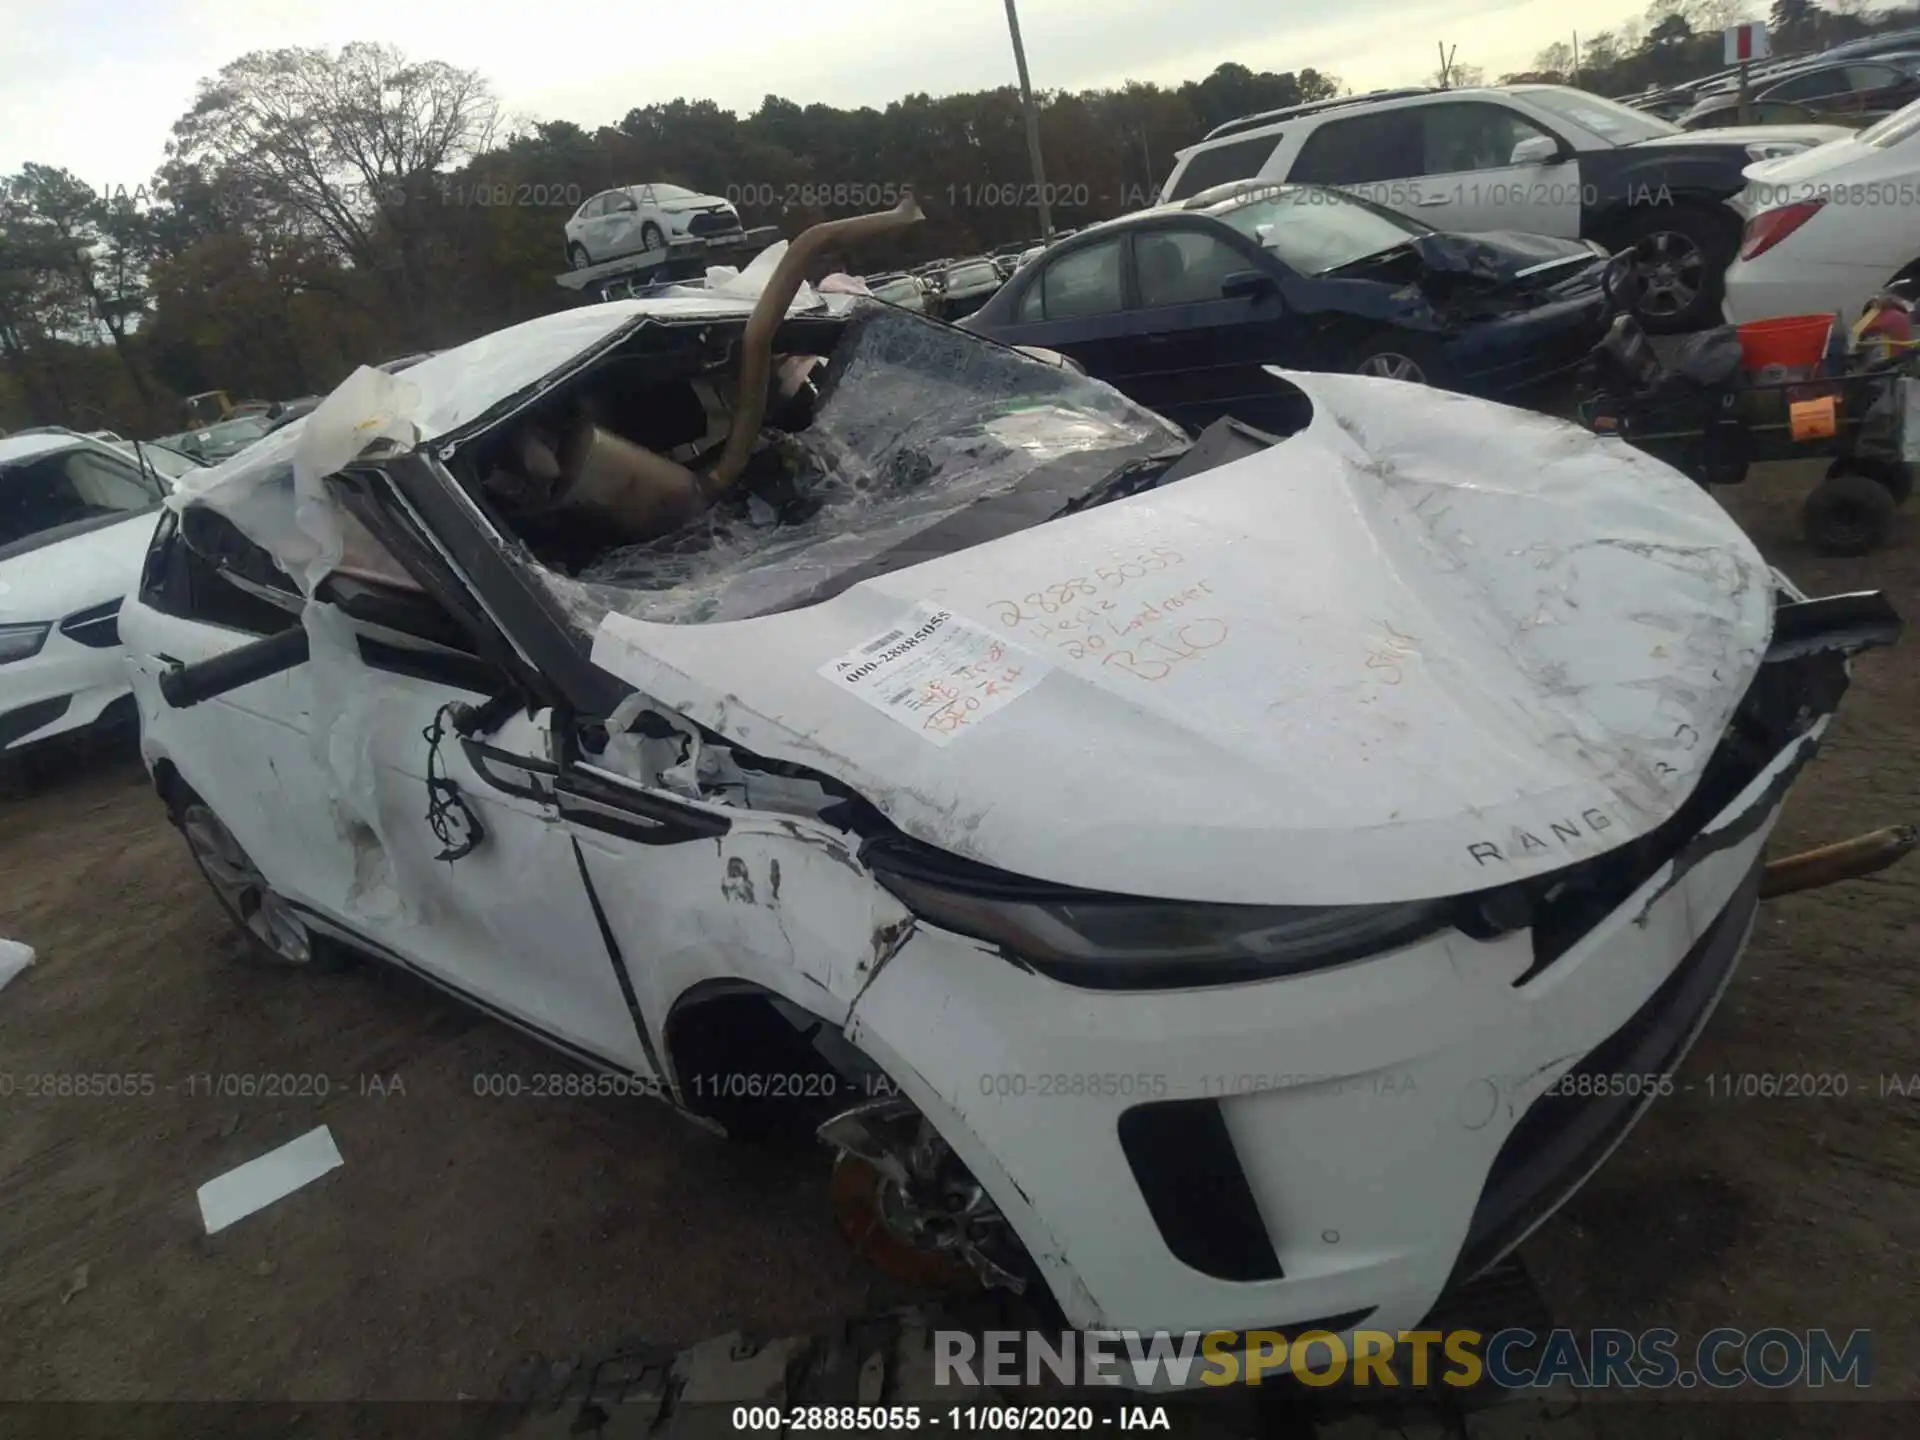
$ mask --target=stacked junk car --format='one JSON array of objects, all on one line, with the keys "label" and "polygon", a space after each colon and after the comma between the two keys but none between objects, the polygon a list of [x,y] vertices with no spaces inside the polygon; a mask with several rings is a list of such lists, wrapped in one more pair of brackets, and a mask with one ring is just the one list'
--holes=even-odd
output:
[{"label": "stacked junk car", "polygon": [[1570,1077],[1669,1074],[1713,1016],[1765,898],[1877,870],[1913,846],[1899,826],[1805,855],[1769,858],[1769,834],[1836,718],[1856,652],[1895,641],[1901,621],[1879,593],[1807,596],[1774,569],[1705,488],[1660,458],[1583,426],[1393,379],[1269,369],[1271,430],[1220,417],[1191,434],[1094,377],[903,309],[802,283],[813,257],[918,220],[911,203],[810,229],[764,266],[758,297],[694,290],[569,309],[431,356],[398,375],[362,369],[306,416],[178,487],[121,617],[153,785],[260,959],[319,969],[373,956],[439,984],[587,1066],[650,1084],[693,1121],[746,1138],[818,1136],[834,1153],[833,1222],[897,1277],[1019,1291],[1087,1330],[1408,1329],[1514,1248],[1596,1169],[1654,1098]]}]

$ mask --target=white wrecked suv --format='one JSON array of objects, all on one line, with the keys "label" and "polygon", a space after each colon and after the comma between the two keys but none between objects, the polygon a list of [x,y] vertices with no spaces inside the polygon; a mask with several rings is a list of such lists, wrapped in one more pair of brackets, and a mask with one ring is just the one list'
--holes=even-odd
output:
[{"label": "white wrecked suv", "polygon": [[1665,466],[1556,421],[1388,380],[1275,373],[1299,420],[1283,437],[1220,422],[1194,443],[1095,380],[865,298],[795,293],[784,263],[757,301],[711,293],[598,305],[526,323],[388,376],[362,370],[307,419],[186,486],[122,615],[153,778],[215,889],[263,956],[297,964],[373,954],[431,978],[596,1069],[732,1130],[817,1129],[838,1148],[837,1219],[894,1271],[1049,1292],[1071,1325],[1104,1329],[1409,1328],[1566,1199],[1657,1094],[1716,1004],[1754,919],[1768,833],[1847,685],[1847,654],[1899,628],[1878,595],[1805,600],[1704,492]]}]

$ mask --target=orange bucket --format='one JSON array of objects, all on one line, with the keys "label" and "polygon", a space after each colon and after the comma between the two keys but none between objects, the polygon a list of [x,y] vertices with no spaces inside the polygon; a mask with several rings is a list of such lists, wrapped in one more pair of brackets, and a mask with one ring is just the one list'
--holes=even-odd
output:
[{"label": "orange bucket", "polygon": [[1779,317],[1740,325],[1737,329],[1745,369],[1754,370],[1776,365],[1799,369],[1818,366],[1825,356],[1833,324],[1832,314]]}]

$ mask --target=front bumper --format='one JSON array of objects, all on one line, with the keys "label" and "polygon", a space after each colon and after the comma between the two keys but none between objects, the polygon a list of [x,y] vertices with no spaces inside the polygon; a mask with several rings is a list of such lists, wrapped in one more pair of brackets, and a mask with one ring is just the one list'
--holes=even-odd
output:
[{"label": "front bumper", "polygon": [[38,655],[0,666],[0,753],[13,753],[68,734],[118,720],[127,711],[124,700],[132,694],[123,651],[117,643],[105,647],[81,643],[56,626]]},{"label": "front bumper", "polygon": [[[1411,1329],[1445,1293],[1498,1259],[1578,1188],[1670,1079],[1725,988],[1752,921],[1760,857],[1788,787],[1825,728],[1822,719],[1699,789],[1657,859],[1616,852],[1624,869],[1580,901],[1488,942],[1455,931],[1340,969],[1254,984],[1147,994],[1079,991],[1020,968],[982,944],[922,924],[857,1001],[847,1032],[923,1110],[1000,1205],[1073,1326],[1092,1329],[1199,1331],[1313,1327]],[[1812,713],[1826,715],[1837,695],[1823,694]]]},{"label": "front bumper", "polygon": [[1507,318],[1476,322],[1448,346],[1448,356],[1460,378],[1459,389],[1491,399],[1533,392],[1570,377],[1586,359],[1605,334],[1612,315],[1604,294],[1596,287]]},{"label": "front bumper", "polygon": [[1725,272],[1723,314],[1726,322],[1735,325],[1784,316],[1839,313],[1851,321],[1894,275],[1902,261],[1884,265],[1827,262],[1795,255],[1791,239],[1750,262],[1737,260]]}]

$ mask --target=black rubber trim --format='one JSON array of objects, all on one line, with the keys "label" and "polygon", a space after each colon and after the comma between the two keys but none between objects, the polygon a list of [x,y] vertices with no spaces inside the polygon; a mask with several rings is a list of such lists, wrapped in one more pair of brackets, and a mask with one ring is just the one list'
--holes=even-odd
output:
[{"label": "black rubber trim", "polygon": [[575,838],[571,844],[582,883],[610,962],[648,1062],[657,1077],[666,1078],[648,1030],[643,1013],[622,953],[599,898],[580,844]]},{"label": "black rubber trim", "polygon": [[64,715],[70,707],[72,696],[60,696],[31,703],[13,710],[0,713],[0,749],[5,749],[21,739]]},{"label": "black rubber trim", "polygon": [[[563,819],[583,827],[649,845],[668,845],[715,838],[729,833],[732,822],[726,817],[679,805],[665,797],[617,786],[570,767],[562,773],[555,794]],[[613,816],[593,808],[596,804],[624,812]]]},{"label": "black rubber trim", "polygon": [[530,776],[551,779],[558,775],[557,768],[547,761],[518,755],[465,736],[456,736],[469,763],[478,777],[492,788],[508,795],[542,803],[551,803],[554,798],[550,788],[539,783],[539,779],[524,785],[506,778],[495,768],[521,770]]},{"label": "black rubber trim", "polygon": [[1213,1278],[1246,1283],[1285,1278],[1282,1266],[1236,1154],[1219,1103],[1211,1098],[1153,1103],[1126,1110],[1118,1121],[1119,1140],[1141,1194],[1169,1251],[1186,1265]]},{"label": "black rubber trim", "polygon": [[624,1075],[644,1083],[646,1078],[492,1003],[472,991],[451,982],[435,972],[410,961],[397,952],[297,901],[285,902],[316,929],[420,979],[506,1025],[534,1037],[557,1052],[594,1071]]},{"label": "black rubber trim", "polygon": [[1765,661],[1775,663],[1826,650],[1850,654],[1869,648],[1892,645],[1902,633],[1903,621],[1883,592],[1869,590],[1779,605],[1775,611],[1773,636]]},{"label": "black rubber trim", "polygon": [[384,641],[361,634],[356,637],[361,660],[371,668],[461,690],[484,697],[491,696],[501,689],[507,678],[498,667],[476,657],[414,648]]},{"label": "black rubber trim", "polygon": [[[1763,866],[1759,859],[1712,924],[1637,1013],[1563,1076],[1559,1087],[1534,1101],[1495,1156],[1449,1285],[1460,1284],[1493,1266],[1566,1201],[1621,1139],[1658,1094],[1657,1076],[1671,1076],[1692,1044],[1736,962],[1750,920],[1756,910]],[[1577,1094],[1577,1081],[1585,1076],[1643,1080],[1604,1087],[1609,1093],[1594,1097]]]}]

